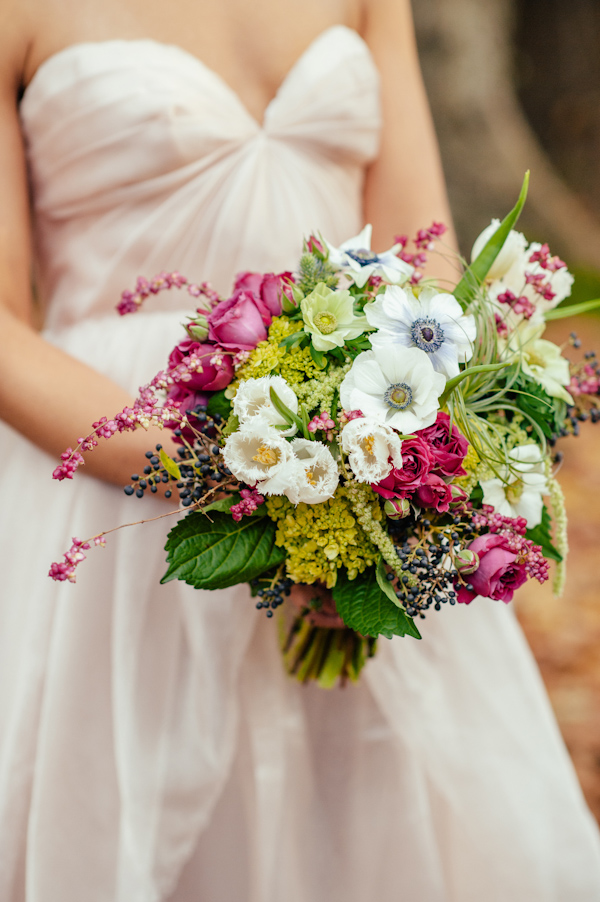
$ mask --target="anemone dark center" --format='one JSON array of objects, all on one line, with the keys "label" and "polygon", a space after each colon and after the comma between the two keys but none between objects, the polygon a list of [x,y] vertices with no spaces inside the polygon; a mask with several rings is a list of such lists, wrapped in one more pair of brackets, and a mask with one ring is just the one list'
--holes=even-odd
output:
[{"label": "anemone dark center", "polygon": [[357,262],[362,266],[379,262],[378,261],[378,256],[367,249],[355,249],[350,251],[346,251],[347,255]]},{"label": "anemone dark center", "polygon": [[437,352],[444,342],[444,331],[436,320],[429,318],[423,318],[414,321],[411,328],[411,336],[414,343],[417,347],[429,353]]},{"label": "anemone dark center", "polygon": [[406,383],[396,383],[389,386],[384,395],[384,399],[388,406],[397,410],[405,410],[410,406],[413,400],[413,395],[411,387]]}]

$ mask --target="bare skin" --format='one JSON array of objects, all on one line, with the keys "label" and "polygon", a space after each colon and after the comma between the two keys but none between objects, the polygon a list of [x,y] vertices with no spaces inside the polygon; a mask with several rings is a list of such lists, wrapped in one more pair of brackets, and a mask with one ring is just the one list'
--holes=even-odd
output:
[{"label": "bare skin", "polygon": [[[228,83],[258,121],[293,64],[316,36],[338,22],[356,29],[369,44],[382,77],[384,126],[380,156],[368,172],[365,199],[365,220],[374,223],[374,248],[386,248],[397,231],[411,234],[434,219],[450,222],[450,217],[436,143],[418,66],[409,0],[252,0],[223,0],[218,4],[200,0],[41,0],[0,0],[0,275],[0,417],[55,458],[101,415],[111,415],[132,401],[128,394],[102,375],[47,343],[39,334],[30,285],[31,257],[30,219],[24,154],[18,118],[18,97],[45,59],[76,42],[148,38],[178,45],[202,60]],[[139,466],[144,452],[157,441],[167,444],[165,435],[157,430],[149,435],[141,430],[100,444],[86,459],[86,473],[122,486]],[[437,274],[450,278],[453,272],[440,263]]]}]

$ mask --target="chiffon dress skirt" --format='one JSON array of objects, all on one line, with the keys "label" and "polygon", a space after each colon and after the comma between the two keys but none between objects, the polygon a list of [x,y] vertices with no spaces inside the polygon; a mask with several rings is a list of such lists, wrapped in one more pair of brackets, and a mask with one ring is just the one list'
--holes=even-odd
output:
[{"label": "chiffon dress skirt", "polygon": [[[296,683],[283,671],[275,625],[256,611],[246,586],[203,593],[181,584],[163,585],[165,521],[112,534],[105,549],[92,549],[75,585],[52,583],[46,571],[76,536],[84,538],[116,524],[166,511],[164,501],[138,501],[80,471],[71,483],[52,482],[53,459],[2,426],[0,618],[0,899],[5,902],[473,902],[592,902],[600,899],[600,845],[533,662],[509,607],[487,600],[431,614],[423,623],[423,641],[383,638],[359,685],[328,691]],[[135,316],[118,319],[114,303],[138,276],[174,269],[227,293],[238,270],[280,271],[295,267],[303,237],[318,229],[334,244],[359,232],[364,169],[377,153],[380,123],[378,76],[368,49],[355,32],[338,25],[319,36],[296,62],[259,125],[218,75],[182,49],[148,40],[71,45],[42,64],[20,104],[32,186],[38,284],[45,311],[45,338],[133,391],[158,371],[181,332],[188,296],[166,291]]]}]

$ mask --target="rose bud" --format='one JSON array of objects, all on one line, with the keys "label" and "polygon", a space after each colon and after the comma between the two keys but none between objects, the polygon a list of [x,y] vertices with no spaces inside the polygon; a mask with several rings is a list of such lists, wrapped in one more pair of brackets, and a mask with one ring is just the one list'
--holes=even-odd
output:
[{"label": "rose bud", "polygon": [[452,499],[449,506],[451,510],[453,510],[462,507],[468,500],[469,496],[465,489],[457,485],[451,485]]},{"label": "rose bud", "polygon": [[480,559],[477,553],[468,549],[461,549],[455,556],[455,566],[457,571],[463,576],[473,574],[479,567]]},{"label": "rose bud", "polygon": [[308,240],[306,247],[308,252],[318,257],[319,259],[324,260],[327,255],[324,247],[321,241],[313,235],[311,235]]},{"label": "rose bud", "polygon": [[395,520],[404,518],[410,514],[410,503],[407,498],[387,499],[384,505],[384,511],[388,518]]},{"label": "rose bud", "polygon": [[208,322],[206,316],[199,314],[185,327],[191,339],[200,342],[204,342],[208,335]]}]

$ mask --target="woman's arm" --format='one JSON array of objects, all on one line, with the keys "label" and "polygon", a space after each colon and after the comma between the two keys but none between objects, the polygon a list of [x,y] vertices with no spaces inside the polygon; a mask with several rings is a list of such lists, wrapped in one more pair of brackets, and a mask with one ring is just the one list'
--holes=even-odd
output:
[{"label": "woman's arm", "polygon": [[[29,208],[25,160],[17,110],[17,98],[28,47],[25,33],[19,33],[17,9],[12,17],[7,14],[7,3],[0,6],[0,161],[0,344],[0,417],[33,442],[57,458],[67,446],[74,446],[78,436],[88,435],[92,423],[104,415],[110,417],[132,402],[132,398],[110,380],[46,342],[35,329],[30,279],[31,265]],[[144,453],[160,441],[167,447],[171,444],[167,432],[155,429],[113,436],[108,442],[100,440],[99,446],[86,456],[86,472],[122,486],[144,463]]]},{"label": "woman's arm", "polygon": [[[456,245],[437,141],[420,70],[410,4],[409,0],[365,0],[363,34],[372,52],[381,77],[381,89],[383,124],[380,154],[367,173],[364,218],[374,226],[374,247],[380,249],[390,245],[393,235],[401,232],[413,237],[419,228],[426,228],[434,220],[443,222],[450,228],[442,240],[456,250]],[[436,254],[430,258],[426,275],[457,281],[457,267],[454,262],[448,263]]]}]

